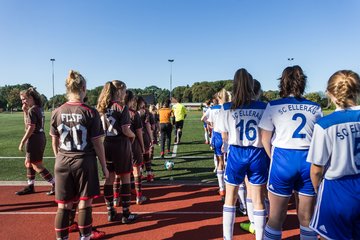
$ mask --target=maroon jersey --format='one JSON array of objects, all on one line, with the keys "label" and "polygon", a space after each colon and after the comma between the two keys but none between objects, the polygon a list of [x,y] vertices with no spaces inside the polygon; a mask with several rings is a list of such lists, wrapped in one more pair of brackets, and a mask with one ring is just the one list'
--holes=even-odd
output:
[{"label": "maroon jersey", "polygon": [[67,102],[58,108],[52,113],[50,129],[50,135],[59,137],[59,154],[70,157],[84,156],[90,154],[96,154],[91,140],[104,135],[99,114],[95,109],[90,107],[83,103],[75,102]]},{"label": "maroon jersey", "polygon": [[44,128],[45,116],[43,110],[39,106],[35,105],[28,110],[28,112],[26,120],[27,125],[35,126],[34,132],[33,133],[35,134],[44,132]]},{"label": "maroon jersey", "polygon": [[136,134],[136,130],[138,129],[142,129],[142,127],[143,127],[141,118],[138,112],[132,109],[129,109],[130,116],[131,122],[131,127],[130,127],[133,133]]},{"label": "maroon jersey", "polygon": [[112,102],[110,106],[106,109],[106,113],[103,115],[101,117],[103,128],[105,132],[106,136],[106,140],[116,140],[120,138],[125,136],[122,131],[122,127],[125,126],[130,126],[131,122],[129,112],[129,110],[127,106],[122,106],[116,102]]}]

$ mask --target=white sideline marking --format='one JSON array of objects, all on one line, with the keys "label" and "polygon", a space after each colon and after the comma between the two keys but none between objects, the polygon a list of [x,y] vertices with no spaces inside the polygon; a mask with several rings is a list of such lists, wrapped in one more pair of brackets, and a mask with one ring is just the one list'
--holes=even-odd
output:
[{"label": "white sideline marking", "polygon": [[[221,215],[224,213],[222,212],[132,212],[134,213],[143,215],[147,214],[160,215],[205,215]],[[54,215],[57,213],[55,212],[0,212],[0,215]],[[93,214],[100,215],[107,215],[107,212],[93,212]],[[288,210],[287,215],[297,215],[297,213],[295,212],[289,211]]]},{"label": "white sideline marking", "polygon": [[[141,214],[145,214],[164,215],[197,215],[201,214],[210,215],[215,215],[213,214],[219,215],[223,213],[221,212],[133,212],[131,213]],[[54,215],[57,213],[55,212],[0,212],[0,215]],[[93,212],[93,214],[100,215],[107,215],[107,212]]]}]

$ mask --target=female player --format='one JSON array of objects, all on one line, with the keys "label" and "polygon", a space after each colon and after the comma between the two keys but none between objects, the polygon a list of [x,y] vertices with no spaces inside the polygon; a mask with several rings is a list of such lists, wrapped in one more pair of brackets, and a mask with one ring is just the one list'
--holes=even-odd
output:
[{"label": "female player", "polygon": [[206,120],[207,120],[206,117],[206,112],[210,107],[211,100],[207,100],[205,103],[205,105],[202,110],[203,114],[201,118],[201,121],[203,121],[204,131],[205,144],[209,144],[210,142],[210,135]]},{"label": "female player", "polygon": [[22,102],[24,113],[25,129],[25,133],[20,143],[19,148],[20,151],[23,151],[24,145],[26,150],[25,165],[27,172],[28,181],[28,185],[23,190],[16,192],[16,195],[23,195],[27,194],[34,193],[35,172],[39,173],[44,180],[52,184],[52,189],[46,195],[54,195],[55,191],[54,184],[55,184],[54,179],[52,175],[43,165],[43,155],[45,148],[46,142],[46,138],[44,132],[44,126],[45,116],[42,107],[42,103],[40,95],[34,88],[30,87],[20,93],[20,97]]},{"label": "female player", "polygon": [[143,127],[143,136],[145,152],[143,155],[144,162],[147,175],[147,182],[151,182],[154,181],[154,175],[152,172],[151,164],[150,151],[153,139],[152,138],[152,134],[150,122],[149,118],[149,114],[146,108],[146,103],[145,101],[142,97],[138,97],[137,102],[137,110],[141,118]]},{"label": "female player", "polygon": [[269,218],[265,230],[265,239],[281,239],[281,229],[287,213],[288,201],[294,190],[298,198],[297,205],[297,211],[300,224],[300,237],[303,239],[316,239],[317,235],[314,231],[309,228],[309,223],[313,212],[315,192],[310,179],[310,164],[306,160],[315,122],[322,116],[321,109],[319,105],[302,97],[305,89],[307,78],[299,65],[285,68],[280,79],[279,87],[281,99],[270,101],[267,106],[259,125],[262,130],[261,132],[263,144],[268,156],[272,158],[271,163],[267,188],[269,192],[270,210]]},{"label": "female player", "polygon": [[327,87],[327,94],[336,106],[335,112],[321,119],[316,123],[307,159],[307,161],[312,163],[311,168],[311,179],[315,189],[318,194],[315,212],[309,226],[326,239],[360,239],[360,139],[360,106],[357,106],[360,92],[360,79],[358,74],[349,70],[343,70],[335,73],[330,77]]},{"label": "female player", "polygon": [[218,115],[221,109],[223,104],[229,100],[229,95],[225,89],[221,89],[216,95],[216,97],[218,101],[218,105],[213,105],[215,106],[210,107],[209,117],[208,117],[207,121],[213,129],[212,146],[213,144],[214,154],[216,155],[217,163],[217,175],[219,187],[219,194],[223,199],[225,196],[224,170],[225,166],[224,159],[224,154],[222,150],[223,141],[222,140],[220,129],[218,126],[217,119],[218,121]]},{"label": "female player", "polygon": [[235,73],[233,87],[233,97],[232,102],[225,103],[218,118],[219,122],[219,126],[222,132],[223,142],[229,144],[226,172],[226,191],[225,202],[223,210],[223,229],[224,239],[233,239],[233,227],[235,220],[236,208],[235,206],[238,195],[238,191],[239,185],[243,183],[247,174],[251,187],[252,200],[254,207],[254,222],[256,235],[256,239],[263,239],[263,231],[265,226],[266,214],[263,203],[264,199],[263,191],[267,178],[269,160],[261,142],[258,125],[266,106],[264,102],[254,101],[257,97],[254,93],[254,81],[252,77],[246,70],[242,68]]},{"label": "female player", "polygon": [[83,76],[78,72],[71,70],[65,84],[67,93],[68,102],[59,107],[52,113],[50,129],[50,133],[52,137],[52,146],[55,157],[56,155],[55,168],[56,185],[55,188],[55,199],[58,204],[58,208],[55,220],[55,229],[57,239],[68,239],[69,217],[74,201],[79,200],[78,222],[80,234],[80,239],[85,240],[90,239],[92,231],[92,200],[100,195],[100,191],[96,155],[101,165],[104,176],[108,178],[109,173],[106,167],[104,149],[102,139],[104,133],[101,124],[100,116],[96,110],[84,104],[83,100],[86,94],[86,82]]},{"label": "female player", "polygon": [[114,197],[117,198],[121,195],[121,200],[123,212],[122,221],[124,223],[129,223],[135,220],[138,215],[130,213],[131,191],[130,178],[130,174],[132,171],[132,159],[131,142],[136,137],[130,128],[131,121],[128,107],[124,104],[124,100],[126,92],[126,84],[118,80],[114,80],[105,84],[101,92],[98,100],[97,109],[101,116],[102,125],[106,135],[104,143],[107,167],[110,173],[109,177],[106,181],[104,187],[104,195],[108,213],[108,221],[114,221],[116,218],[116,212],[113,203]]},{"label": "female player", "polygon": [[170,108],[170,104],[171,102],[168,98],[164,103],[161,109],[159,109],[160,126],[161,134],[160,133],[161,138],[160,140],[161,146],[161,150],[160,157],[164,159],[165,149],[165,141],[167,144],[167,153],[169,154],[171,153],[170,149],[171,141],[171,136],[172,128],[171,119],[174,115],[172,110]]},{"label": "female player", "polygon": [[142,123],[141,118],[139,114],[136,110],[136,98],[132,91],[126,90],[125,103],[128,106],[130,115],[131,122],[131,126],[130,128],[135,135],[135,139],[132,144],[132,157],[133,171],[134,181],[136,196],[136,204],[141,205],[149,199],[143,195],[142,190],[142,173],[140,169],[143,164],[143,155],[145,152],[142,130]]}]

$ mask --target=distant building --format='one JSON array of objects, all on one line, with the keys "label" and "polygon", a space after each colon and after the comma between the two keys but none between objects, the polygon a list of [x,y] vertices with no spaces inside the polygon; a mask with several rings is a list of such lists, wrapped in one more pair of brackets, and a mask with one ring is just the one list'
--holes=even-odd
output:
[{"label": "distant building", "polygon": [[152,94],[146,94],[144,95],[140,95],[143,99],[144,97],[144,99],[148,105],[155,104],[155,96]]},{"label": "distant building", "polygon": [[180,103],[183,104],[186,108],[188,110],[201,110],[203,106],[203,103]]}]

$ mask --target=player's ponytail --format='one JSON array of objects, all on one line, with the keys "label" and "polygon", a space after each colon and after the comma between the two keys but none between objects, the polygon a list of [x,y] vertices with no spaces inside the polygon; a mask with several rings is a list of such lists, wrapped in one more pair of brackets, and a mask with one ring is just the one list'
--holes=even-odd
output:
[{"label": "player's ponytail", "polygon": [[358,74],[350,70],[341,70],[336,72],[332,75],[328,81],[327,92],[335,98],[334,101],[335,104],[344,109],[356,105],[359,97],[360,91],[360,79]]},{"label": "player's ponytail", "polygon": [[242,68],[238,70],[237,70],[235,74],[233,83],[232,102],[232,110],[241,106],[250,104],[251,101],[254,95],[253,89],[254,87],[254,81],[250,73],[248,73],[246,69]]},{"label": "player's ponytail", "polygon": [[112,82],[108,81],[110,82],[106,82],[99,96],[98,100],[97,109],[100,114],[104,114],[111,101],[111,99],[114,94],[114,93],[116,90],[112,83]]}]

